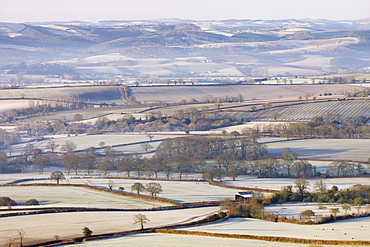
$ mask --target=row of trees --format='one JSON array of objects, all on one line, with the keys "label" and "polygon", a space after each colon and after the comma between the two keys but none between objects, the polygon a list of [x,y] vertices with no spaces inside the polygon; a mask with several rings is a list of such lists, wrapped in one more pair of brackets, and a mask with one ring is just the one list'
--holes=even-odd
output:
[{"label": "row of trees", "polygon": [[[315,166],[307,161],[297,159],[298,154],[289,148],[285,148],[281,158],[273,158],[268,155],[266,146],[258,143],[258,136],[251,134],[247,137],[233,135],[218,137],[183,137],[164,140],[156,149],[156,155],[151,158],[144,158],[139,154],[123,154],[106,145],[104,153],[99,153],[92,147],[86,149],[82,152],[76,153],[77,145],[71,140],[60,146],[53,141],[49,141],[46,146],[49,150],[45,152],[28,144],[20,156],[10,159],[4,152],[0,153],[0,172],[11,172],[22,171],[29,165],[33,165],[33,169],[42,173],[44,169],[52,165],[61,165],[69,174],[73,172],[77,174],[82,171],[88,174],[95,170],[105,174],[112,171],[121,173],[125,172],[128,176],[132,176],[134,172],[137,177],[145,176],[157,178],[159,173],[164,173],[165,177],[169,179],[173,173],[177,173],[180,179],[187,173],[201,173],[204,180],[222,180],[225,176],[235,179],[240,174],[256,175],[263,177],[309,178],[322,176],[329,177],[349,177],[365,175],[369,165],[358,163],[338,161],[330,163],[325,173],[318,172]],[[147,151],[151,146],[144,143],[142,148]],[[55,152],[59,147],[63,154],[59,155]],[[105,143],[101,142],[99,146],[104,147]]]}]

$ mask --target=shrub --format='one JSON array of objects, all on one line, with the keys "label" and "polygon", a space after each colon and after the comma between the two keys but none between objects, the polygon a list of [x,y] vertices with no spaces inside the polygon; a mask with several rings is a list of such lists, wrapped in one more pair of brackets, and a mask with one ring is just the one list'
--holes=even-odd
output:
[{"label": "shrub", "polygon": [[26,206],[39,205],[39,201],[38,201],[35,199],[29,199],[31,200],[27,200],[25,203]]},{"label": "shrub", "polygon": [[221,218],[222,218],[226,217],[226,213],[222,211],[219,211],[218,213],[218,217]]},{"label": "shrub", "polygon": [[15,201],[8,197],[0,197],[0,206],[15,206],[18,204]]},{"label": "shrub", "polygon": [[93,231],[91,231],[88,227],[84,227],[82,230],[85,237],[90,237],[92,235]]}]

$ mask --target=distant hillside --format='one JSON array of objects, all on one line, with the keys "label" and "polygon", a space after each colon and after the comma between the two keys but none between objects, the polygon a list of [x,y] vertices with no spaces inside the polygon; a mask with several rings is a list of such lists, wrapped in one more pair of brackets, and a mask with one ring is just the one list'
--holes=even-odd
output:
[{"label": "distant hillside", "polygon": [[[172,73],[159,74],[150,68],[148,73],[139,71],[134,68],[120,69],[121,61],[109,61],[112,68],[108,70],[102,69],[82,70],[89,75],[102,74],[112,76],[119,74],[123,75],[190,76],[208,74],[224,77],[241,73],[247,76],[315,75],[319,74],[338,73],[338,71],[355,72],[370,72],[370,49],[368,49],[370,40],[370,19],[338,21],[302,19],[290,19],[288,20],[228,20],[220,21],[150,20],[138,22],[122,21],[103,21],[99,23],[74,22],[58,23],[0,23],[0,66],[18,62],[35,63],[51,62],[55,60],[68,66],[72,69],[83,67],[108,66],[97,61],[92,64],[81,64],[79,59],[92,56],[118,53],[128,59],[167,59],[205,57],[204,61],[194,62],[198,64],[211,61],[217,64],[231,64],[238,73],[230,73],[213,68],[200,71],[189,71],[178,66]],[[305,65],[305,59],[322,55],[322,59],[317,59],[315,65]],[[346,59],[350,60],[357,59],[356,63],[351,63],[349,68]],[[335,63],[325,63],[329,59],[335,59]],[[28,70],[25,74],[37,74]],[[0,71],[0,73],[10,73],[13,71]]]}]

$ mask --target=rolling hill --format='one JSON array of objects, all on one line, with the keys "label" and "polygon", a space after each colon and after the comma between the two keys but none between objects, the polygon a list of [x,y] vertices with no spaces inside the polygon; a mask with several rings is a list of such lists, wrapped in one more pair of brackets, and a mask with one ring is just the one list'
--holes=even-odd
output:
[{"label": "rolling hill", "polygon": [[[79,68],[80,75],[106,75],[111,78],[117,75],[139,77],[155,75],[164,76],[180,76],[194,77],[209,73],[213,76],[228,76],[233,75],[254,76],[315,75],[330,73],[337,73],[339,69],[351,72],[368,72],[370,67],[368,58],[370,54],[370,20],[337,21],[301,19],[302,20],[251,20],[200,21],[186,20],[148,20],[139,22],[121,21],[104,21],[97,23],[74,22],[58,23],[0,23],[0,66],[22,62],[35,64],[58,61],[61,65],[67,65],[72,69]],[[172,59],[171,63],[176,63],[176,59],[181,58],[204,57],[204,60],[192,61],[192,65],[198,67],[197,71],[182,66],[171,71],[167,68],[161,71],[154,67],[147,70],[137,69],[132,65],[128,68],[122,68],[122,59],[81,63],[83,58],[105,55],[120,54],[129,60],[148,59]],[[324,59],[316,59],[314,68],[304,63],[307,57],[319,57]],[[216,66],[232,66],[234,72],[219,70]],[[113,69],[105,70],[98,67],[109,65]],[[0,68],[0,72],[9,73],[4,67]],[[201,67],[204,62],[213,62],[207,66]],[[86,69],[96,67],[96,69]]]}]

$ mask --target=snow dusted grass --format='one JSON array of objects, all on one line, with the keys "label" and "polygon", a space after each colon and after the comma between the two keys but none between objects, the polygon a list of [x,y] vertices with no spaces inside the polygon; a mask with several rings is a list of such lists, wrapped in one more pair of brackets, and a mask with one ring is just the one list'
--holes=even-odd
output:
[{"label": "snow dusted grass", "polygon": [[5,243],[11,237],[16,237],[18,229],[23,229],[25,233],[25,243],[38,242],[42,241],[53,240],[55,235],[60,236],[60,239],[68,239],[73,237],[82,236],[82,229],[86,226],[90,228],[94,234],[98,234],[138,229],[141,227],[133,224],[133,216],[138,213],[145,214],[150,221],[145,226],[146,228],[162,226],[172,224],[185,223],[201,219],[211,214],[218,212],[219,207],[205,207],[203,208],[197,208],[177,210],[140,212],[142,211],[118,212],[81,212],[59,213],[35,215],[27,215],[2,218],[0,226],[0,242]]},{"label": "snow dusted grass", "polygon": [[364,218],[357,218],[339,221],[332,223],[317,225],[302,225],[287,223],[279,223],[255,219],[245,218],[231,218],[223,222],[196,227],[182,228],[179,230],[197,231],[201,231],[213,233],[240,234],[244,234],[260,236],[277,236],[295,238],[331,240],[369,240],[370,230],[370,217]]},{"label": "snow dusted grass", "polygon": [[[294,186],[294,182],[298,179],[280,178],[257,178],[257,176],[239,176],[236,181],[224,181],[221,183],[228,185],[244,187],[258,188],[269,189],[273,189],[280,190],[283,186],[292,185]],[[309,187],[311,190],[316,180],[323,180],[329,189],[335,184],[339,189],[344,189],[356,184],[363,184],[370,185],[370,179],[365,177],[350,177],[348,178],[339,178],[317,179],[306,179],[309,183]]]},{"label": "snow dusted grass", "polygon": [[[144,209],[156,207],[170,206],[168,204],[127,197],[91,190],[85,188],[71,187],[59,187],[47,186],[43,187],[35,186],[30,187],[0,187],[0,196],[7,196],[14,200],[19,204],[23,204],[30,199],[35,199],[39,201],[41,205],[32,207],[40,208],[47,207],[80,207],[103,208],[134,209]],[[22,208],[25,206],[15,206],[14,209],[19,207]],[[4,209],[7,207],[0,207]]]}]

